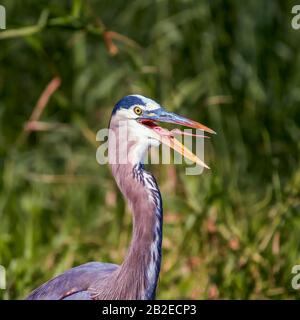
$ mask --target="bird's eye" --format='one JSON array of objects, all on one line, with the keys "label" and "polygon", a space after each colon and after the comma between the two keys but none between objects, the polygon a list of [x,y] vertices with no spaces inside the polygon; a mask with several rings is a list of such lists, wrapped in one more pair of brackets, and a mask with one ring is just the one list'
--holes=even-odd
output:
[{"label": "bird's eye", "polygon": [[141,115],[143,111],[140,107],[136,107],[132,110],[134,110],[135,114],[140,115]]}]

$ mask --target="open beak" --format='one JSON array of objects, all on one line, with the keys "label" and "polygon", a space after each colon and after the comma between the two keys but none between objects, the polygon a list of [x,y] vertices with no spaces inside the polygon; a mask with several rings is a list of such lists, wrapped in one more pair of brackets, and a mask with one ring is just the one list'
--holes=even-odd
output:
[{"label": "open beak", "polygon": [[157,110],[148,112],[143,115],[138,121],[144,125],[151,129],[157,133],[160,141],[166,145],[170,147],[190,160],[208,169],[210,168],[200,159],[187,148],[179,141],[175,137],[176,134],[183,135],[190,135],[203,138],[207,136],[187,133],[178,129],[174,129],[170,131],[157,125],[157,122],[163,122],[181,125],[184,126],[201,130],[208,133],[215,134],[217,133],[209,128],[197,122],[171,112],[168,112],[163,108]]}]

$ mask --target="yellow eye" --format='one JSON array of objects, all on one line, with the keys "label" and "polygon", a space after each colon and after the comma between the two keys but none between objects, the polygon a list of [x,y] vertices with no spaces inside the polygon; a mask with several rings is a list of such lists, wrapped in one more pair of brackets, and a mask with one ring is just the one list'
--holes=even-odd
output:
[{"label": "yellow eye", "polygon": [[143,112],[143,111],[140,107],[136,107],[133,109],[134,111],[137,115],[141,115]]}]

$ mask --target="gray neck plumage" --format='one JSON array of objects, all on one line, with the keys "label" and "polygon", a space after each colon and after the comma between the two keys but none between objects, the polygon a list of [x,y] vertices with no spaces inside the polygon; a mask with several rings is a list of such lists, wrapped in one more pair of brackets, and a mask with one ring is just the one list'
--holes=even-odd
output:
[{"label": "gray neck plumage", "polygon": [[122,299],[154,299],[160,269],[161,261],[162,227],[162,220],[163,216],[161,196],[155,179],[153,175],[145,170],[142,164],[139,163],[135,165],[129,164],[118,164],[112,165],[112,172],[121,191],[126,199],[132,211],[133,217],[133,231],[131,244],[125,259],[120,268],[117,275],[117,280],[120,285],[119,297]]}]

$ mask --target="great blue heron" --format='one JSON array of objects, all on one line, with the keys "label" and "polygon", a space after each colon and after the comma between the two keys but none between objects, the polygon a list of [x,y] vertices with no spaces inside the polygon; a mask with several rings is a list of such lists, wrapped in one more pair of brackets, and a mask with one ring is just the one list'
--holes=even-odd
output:
[{"label": "great blue heron", "polygon": [[[175,138],[171,131],[159,127],[158,122],[166,122],[199,129],[213,134],[214,131],[197,122],[167,111],[153,100],[139,95],[131,95],[123,98],[115,105],[111,117],[108,150],[109,160],[113,175],[119,188],[123,194],[132,211],[133,217],[133,235],[130,247],[124,261],[120,266],[115,264],[95,262],[87,263],[73,268],[50,280],[32,292],[26,299],[37,300],[43,299],[52,300],[136,299],[154,299],[161,263],[162,226],[163,214],[161,195],[154,176],[144,169],[143,160],[145,154],[150,146],[158,146],[161,142],[169,146],[200,165],[206,166],[199,158],[188,150]],[[125,137],[120,133],[126,126],[128,141],[124,141]],[[116,154],[119,160],[126,159],[126,161],[115,161]]]}]

